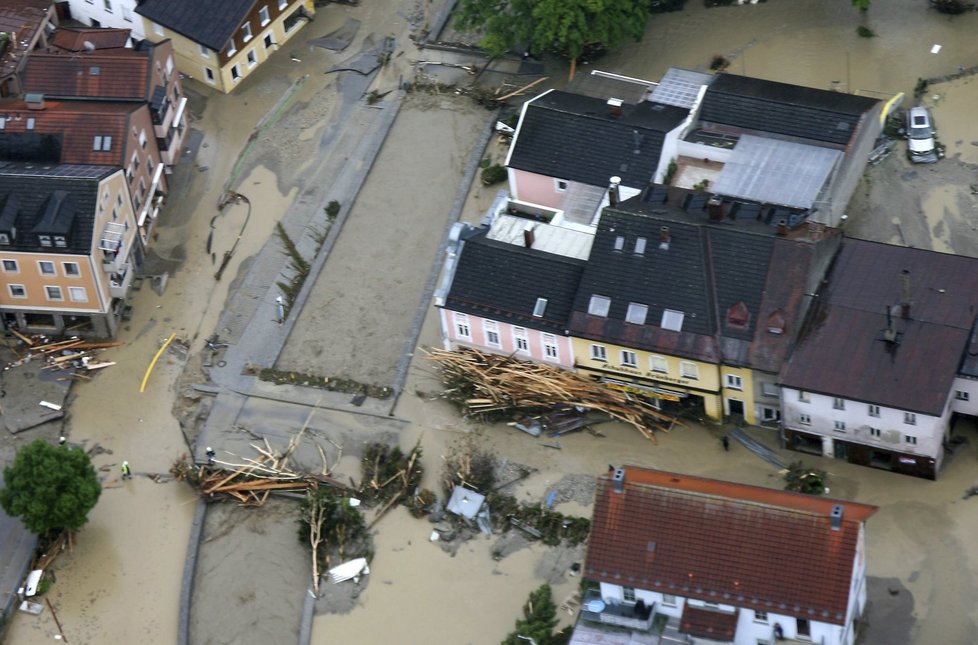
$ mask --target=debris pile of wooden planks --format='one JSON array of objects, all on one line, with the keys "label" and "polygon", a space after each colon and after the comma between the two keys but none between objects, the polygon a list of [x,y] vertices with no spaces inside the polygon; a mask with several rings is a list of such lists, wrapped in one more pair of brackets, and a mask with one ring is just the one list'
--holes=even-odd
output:
[{"label": "debris pile of wooden planks", "polygon": [[573,408],[603,413],[615,419],[631,425],[655,443],[654,431],[667,431],[679,423],[676,419],[659,411],[652,404],[624,391],[614,390],[580,375],[546,365],[516,359],[512,357],[482,352],[471,348],[461,348],[457,351],[434,349],[427,351],[428,356],[439,365],[445,389],[443,396],[461,406],[468,414],[495,418],[506,415],[537,414],[559,409]]},{"label": "debris pile of wooden planks", "polygon": [[85,379],[91,378],[85,373],[115,365],[115,361],[102,361],[97,359],[97,355],[105,349],[125,345],[123,341],[90,341],[75,337],[56,341],[44,336],[29,337],[14,330],[10,330],[21,342],[24,347],[13,349],[17,358],[4,367],[7,369],[17,367],[31,361],[38,360],[44,361],[43,370],[74,370],[72,376]]},{"label": "debris pile of wooden planks", "polygon": [[187,456],[174,464],[171,473],[179,480],[185,480],[196,486],[207,501],[235,501],[244,506],[262,506],[272,492],[289,492],[302,493],[320,486],[328,486],[349,491],[348,486],[331,477],[324,450],[320,449],[323,465],[320,473],[301,472],[290,465],[291,457],[302,437],[302,432],[293,436],[285,450],[276,452],[265,438],[264,446],[250,444],[259,453],[257,458],[243,458],[241,463],[213,459],[206,465],[196,465]]}]

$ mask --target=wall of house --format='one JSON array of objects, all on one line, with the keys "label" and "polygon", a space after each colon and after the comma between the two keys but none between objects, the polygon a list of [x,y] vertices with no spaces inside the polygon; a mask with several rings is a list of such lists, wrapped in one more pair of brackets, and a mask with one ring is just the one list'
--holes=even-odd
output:
[{"label": "wall of house", "polygon": [[[104,308],[96,275],[97,269],[87,255],[56,253],[38,253],[6,250],[0,245],[0,277],[2,284],[0,291],[0,305],[4,310],[71,311],[92,313],[103,312]],[[45,287],[57,287],[61,297],[51,298]],[[53,274],[41,273],[41,262],[55,269]]]},{"label": "wall of house", "polygon": [[[576,337],[572,337],[573,349],[578,369],[600,376],[606,376],[648,386],[657,386],[664,390],[679,393],[687,393],[702,399],[705,413],[710,419],[721,420],[724,412],[720,394],[721,388],[720,370],[718,365],[690,359],[645,351]],[[682,372],[682,362],[696,367],[697,379],[686,377]],[[632,352],[636,358],[634,366],[625,364],[622,352]],[[657,372],[653,368],[653,357],[657,357],[656,366],[665,369]],[[596,348],[603,348],[605,360],[598,358],[601,350]],[[660,365],[657,359],[664,359],[665,365]],[[669,394],[661,394],[662,398],[667,399]]]},{"label": "wall of house", "polygon": [[100,27],[127,28],[131,30],[131,37],[141,40],[145,38],[142,18],[135,13],[136,0],[68,0],[71,18],[88,26],[94,26],[93,19]]},{"label": "wall of house", "polygon": [[864,114],[849,144],[845,150],[845,156],[831,178],[830,190],[825,196],[826,202],[818,205],[818,210],[812,214],[812,220],[837,228],[841,222],[841,215],[845,213],[851,198],[861,180],[870,152],[874,149],[876,141],[882,130],[880,115],[886,102],[880,101],[874,109]]},{"label": "wall of house", "polygon": [[[443,344],[446,349],[454,349],[460,346],[474,347],[494,353],[515,356],[522,359],[551,364],[571,371],[575,363],[570,338],[562,335],[452,311],[446,308],[439,308],[442,331]],[[520,336],[526,339],[527,350],[518,349],[517,340]],[[492,344],[490,331],[495,331],[498,337],[498,342]]]},{"label": "wall of house", "polygon": [[978,416],[978,379],[966,377],[958,375],[955,379],[952,385],[951,404],[951,408],[953,412],[975,416]]},{"label": "wall of house", "polygon": [[679,152],[680,138],[684,131],[686,123],[685,122],[665,134],[662,148],[657,167],[652,179],[654,183],[664,183],[664,179],[667,173],[670,163],[679,156]]},{"label": "wall of house", "polygon": [[559,191],[557,187],[558,179],[522,170],[510,169],[511,179],[510,184],[514,198],[523,201],[555,209],[563,210],[565,197],[568,191]]},{"label": "wall of house", "polygon": [[686,157],[698,160],[707,160],[724,164],[728,162],[733,152],[733,148],[721,148],[691,141],[679,141],[677,145],[677,151],[675,156]]},{"label": "wall of house", "polygon": [[758,421],[756,410],[754,383],[752,372],[749,368],[739,368],[724,365],[720,367],[721,374],[723,409],[726,416],[735,415],[738,405],[742,407],[744,420],[751,425],[756,425]]},{"label": "wall of house", "polygon": [[[127,126],[123,161],[126,172],[133,209],[138,214],[154,197],[153,178],[157,168],[162,162],[155,134],[149,107],[144,105],[130,114],[130,120]],[[156,189],[164,195],[167,189],[166,180],[162,178]]]},{"label": "wall of house", "polygon": [[754,409],[757,424],[776,423],[781,419],[780,396],[780,388],[777,383],[778,374],[771,374],[753,369],[752,374],[755,400]]},{"label": "wall of house", "polygon": [[169,166],[175,165],[179,160],[182,150],[182,145],[187,129],[186,97],[184,93],[172,40],[158,41],[153,50],[151,62],[151,87],[164,86],[170,105],[162,123],[154,125],[161,159]]},{"label": "wall of house", "polygon": [[[256,4],[233,36],[231,42],[220,52],[216,52],[151,21],[144,19],[145,29],[148,39],[155,41],[170,37],[174,44],[178,68],[186,75],[225,93],[229,93],[285,43],[297,34],[308,21],[300,20],[287,30],[284,24],[301,10],[310,15],[315,15],[313,0],[267,0]],[[267,9],[269,17],[267,22],[261,19],[262,9]],[[244,27],[246,23],[250,25],[251,38]]]},{"label": "wall of house", "polygon": [[[836,407],[836,397],[807,392],[803,394],[797,389],[783,387],[781,392],[782,424],[786,430],[815,435],[821,437],[823,457],[844,457],[853,463],[864,463],[869,459],[871,450],[881,450],[897,455],[893,470],[913,474],[925,474],[925,471],[939,469],[943,456],[943,444],[949,431],[950,401],[945,405],[945,410],[939,417],[879,406],[878,417],[867,402],[841,399],[842,408]],[[905,414],[914,414],[914,424],[906,422]],[[867,450],[860,450],[857,446],[864,446]]]}]

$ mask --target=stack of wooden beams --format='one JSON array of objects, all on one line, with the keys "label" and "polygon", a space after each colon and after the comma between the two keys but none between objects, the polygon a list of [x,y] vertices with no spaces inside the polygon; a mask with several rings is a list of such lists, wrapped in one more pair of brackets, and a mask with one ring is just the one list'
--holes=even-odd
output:
[{"label": "stack of wooden beams", "polygon": [[26,347],[24,352],[18,352],[18,358],[6,367],[15,367],[36,359],[45,361],[44,370],[60,370],[74,367],[81,371],[91,371],[115,365],[114,361],[101,361],[95,360],[96,355],[104,349],[125,345],[123,341],[89,341],[78,338],[70,338],[54,342],[44,336],[29,337],[14,330],[10,330]]},{"label": "stack of wooden beams", "polygon": [[482,352],[471,348],[461,348],[457,351],[433,349],[426,354],[439,365],[445,389],[443,395],[462,407],[468,414],[490,418],[499,415],[535,414],[563,407],[572,407],[606,414],[615,419],[631,425],[655,443],[654,431],[669,431],[677,423],[676,419],[659,411],[652,404],[626,392],[611,389],[586,377],[550,366],[516,359],[512,357]]}]

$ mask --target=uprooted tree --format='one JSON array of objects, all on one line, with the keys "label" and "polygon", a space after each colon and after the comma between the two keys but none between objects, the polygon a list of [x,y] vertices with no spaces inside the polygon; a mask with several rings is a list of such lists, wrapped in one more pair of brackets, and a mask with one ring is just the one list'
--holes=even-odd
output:
[{"label": "uprooted tree", "polygon": [[460,0],[456,24],[461,29],[484,34],[479,44],[493,56],[500,56],[518,45],[527,45],[533,53],[553,52],[571,61],[571,75],[573,76],[576,63],[588,49],[615,47],[630,39],[641,40],[649,14],[649,0]]},{"label": "uprooted tree", "polygon": [[329,567],[333,555],[337,555],[340,561],[357,557],[371,557],[372,541],[366,527],[363,515],[358,508],[351,506],[348,498],[332,488],[320,487],[307,490],[306,496],[301,503],[299,521],[299,540],[309,544],[312,551],[313,585],[314,591],[318,596],[320,572]]},{"label": "uprooted tree", "polygon": [[17,454],[12,464],[4,469],[5,488],[0,489],[0,505],[9,515],[20,517],[28,529],[39,536],[47,536],[62,531],[75,532],[87,522],[89,512],[96,504],[101,494],[101,485],[89,457],[83,450],[62,445],[56,446],[39,439],[22,448]]},{"label": "uprooted tree", "polygon": [[503,640],[501,645],[524,645],[529,642],[534,642],[538,645],[555,645],[566,641],[561,634],[555,635],[553,631],[558,622],[556,615],[557,608],[552,598],[552,592],[549,585],[543,584],[531,593],[523,609],[523,618],[516,620],[515,629]]}]

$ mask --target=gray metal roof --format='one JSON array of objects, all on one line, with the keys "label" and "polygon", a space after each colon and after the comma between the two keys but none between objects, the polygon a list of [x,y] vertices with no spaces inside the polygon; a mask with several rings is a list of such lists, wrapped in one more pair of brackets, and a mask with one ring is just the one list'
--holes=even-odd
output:
[{"label": "gray metal roof", "polygon": [[670,68],[661,79],[652,93],[651,100],[658,103],[687,108],[691,108],[702,86],[710,83],[716,77],[711,74],[676,68]]},{"label": "gray metal roof", "polygon": [[780,140],[763,138],[750,135],[742,135],[711,189],[716,194],[767,203],[806,209],[811,208],[827,181],[832,171],[843,155],[842,151]]}]

